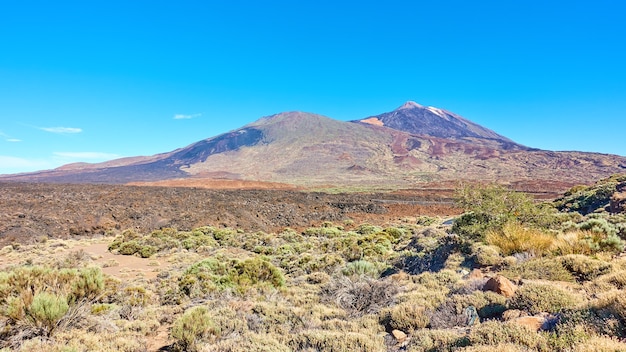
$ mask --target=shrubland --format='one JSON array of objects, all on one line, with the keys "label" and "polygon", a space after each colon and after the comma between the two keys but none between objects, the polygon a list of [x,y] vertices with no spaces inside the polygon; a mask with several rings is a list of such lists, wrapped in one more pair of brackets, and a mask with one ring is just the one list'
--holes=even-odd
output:
[{"label": "shrubland", "polygon": [[[119,260],[102,260],[79,249],[81,244],[66,240],[49,240],[30,245],[14,245],[0,249],[1,254],[13,260],[0,271],[0,351],[139,351],[164,349],[178,351],[626,351],[626,261],[623,257],[626,213],[611,213],[607,207],[613,192],[626,178],[616,176],[592,186],[576,187],[554,203],[538,203],[527,195],[489,184],[459,189],[458,204],[466,211],[449,226],[443,219],[418,217],[412,222],[357,224],[350,220],[338,224],[327,222],[301,230],[285,229],[276,233],[254,232],[208,225],[188,231],[165,228],[149,233],[126,230],[101,240]],[[133,275],[132,268],[119,268],[118,274],[105,274],[108,269],[124,266],[124,255],[141,258],[155,275]],[[507,287],[494,286],[492,282],[507,283]]]}]

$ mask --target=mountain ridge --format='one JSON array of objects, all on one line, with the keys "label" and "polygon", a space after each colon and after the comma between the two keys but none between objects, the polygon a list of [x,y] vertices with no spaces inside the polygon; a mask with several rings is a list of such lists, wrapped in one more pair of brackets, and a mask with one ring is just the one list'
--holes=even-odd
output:
[{"label": "mountain ridge", "polygon": [[231,179],[283,183],[304,186],[326,185],[361,186],[389,185],[395,187],[406,187],[425,182],[445,180],[472,180],[506,182],[529,180],[562,180],[572,183],[588,183],[615,173],[626,172],[626,157],[595,153],[545,151],[524,146],[451,112],[409,101],[393,111],[353,121],[342,121],[316,114],[298,111],[285,112],[263,117],[234,130],[171,151],[150,156],[122,158],[98,164],[69,164],[56,169],[16,175],[0,176],[0,180],[34,182],[103,183],[153,182],[173,179],[200,178],[210,175],[226,175]]}]

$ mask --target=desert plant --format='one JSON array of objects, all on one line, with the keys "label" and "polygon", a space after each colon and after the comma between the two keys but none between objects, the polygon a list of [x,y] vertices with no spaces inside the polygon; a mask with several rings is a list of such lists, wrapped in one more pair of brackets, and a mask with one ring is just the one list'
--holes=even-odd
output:
[{"label": "desert plant", "polygon": [[498,231],[506,224],[510,222],[517,222],[526,226],[538,227],[542,228],[552,226],[556,219],[553,211],[549,206],[535,204],[532,198],[524,193],[509,190],[499,185],[481,185],[465,186],[457,191],[456,204],[468,212],[454,222],[452,232],[475,239],[482,239],[485,233],[490,230]]},{"label": "desert plant", "polygon": [[494,229],[487,231],[485,238],[485,243],[498,247],[504,255],[511,255],[517,253],[530,252],[536,255],[542,255],[548,252],[552,246],[555,240],[555,236],[548,234],[541,230],[525,227],[521,223],[514,221],[509,221],[503,225],[501,229]]},{"label": "desert plant", "polygon": [[197,351],[199,347],[199,343],[204,340],[216,339],[220,333],[219,329],[215,326],[207,308],[202,306],[198,306],[189,309],[180,317],[174,323],[171,333],[172,337],[177,340],[177,347],[182,351]]},{"label": "desert plant", "polygon": [[560,260],[566,270],[572,273],[578,281],[587,281],[592,280],[601,275],[609,273],[612,268],[611,264],[600,260],[590,258],[583,255],[576,255],[572,254],[560,258]]},{"label": "desert plant", "polygon": [[396,329],[405,332],[410,332],[427,327],[429,323],[429,317],[427,316],[425,307],[416,305],[409,302],[404,302],[392,307],[386,308],[379,313],[379,319],[381,324],[386,327],[387,332]]},{"label": "desert plant", "polygon": [[382,352],[386,351],[384,344],[383,338],[380,336],[355,332],[341,332],[321,330],[307,330],[290,337],[288,343],[291,348],[298,351],[322,351],[335,352],[352,351],[375,352]]},{"label": "desert plant", "polygon": [[366,314],[375,314],[383,308],[392,305],[398,290],[397,286],[390,280],[376,280],[371,278],[365,277],[347,278],[349,277],[339,277],[334,279],[322,289],[326,301],[333,301],[341,308],[345,309],[351,316],[356,317]]},{"label": "desert plant", "polygon": [[472,346],[480,345],[495,346],[510,343],[532,350],[549,351],[548,344],[545,336],[530,330],[526,327],[508,322],[503,323],[496,321],[488,321],[472,329],[469,335],[469,341]]},{"label": "desert plant", "polygon": [[546,258],[534,258],[511,266],[501,271],[502,275],[512,279],[519,277],[519,278],[532,280],[539,279],[554,281],[562,281],[573,282],[575,279],[571,272],[565,268],[562,261],[557,258],[548,257]]},{"label": "desert plant", "polygon": [[573,308],[578,302],[577,297],[565,290],[553,285],[529,283],[519,287],[516,291],[514,296],[510,299],[509,304],[510,308],[525,311],[531,314],[537,314],[545,312],[552,313],[556,313],[567,308]]}]

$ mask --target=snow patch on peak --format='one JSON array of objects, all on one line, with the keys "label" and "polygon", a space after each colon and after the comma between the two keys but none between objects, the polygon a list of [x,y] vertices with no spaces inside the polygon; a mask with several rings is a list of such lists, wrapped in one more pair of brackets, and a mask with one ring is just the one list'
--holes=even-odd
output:
[{"label": "snow patch on peak", "polygon": [[449,119],[449,118],[444,110],[430,106],[426,108],[426,109],[435,114],[445,119]]},{"label": "snow patch on peak", "polygon": [[395,110],[408,109],[419,108],[423,108],[423,106],[413,101],[407,101],[407,102],[397,109]]}]

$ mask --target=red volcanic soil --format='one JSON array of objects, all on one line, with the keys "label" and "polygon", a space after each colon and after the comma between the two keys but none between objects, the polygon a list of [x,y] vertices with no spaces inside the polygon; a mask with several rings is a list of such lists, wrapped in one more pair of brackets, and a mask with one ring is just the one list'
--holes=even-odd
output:
[{"label": "red volcanic soil", "polygon": [[283,183],[242,180],[216,179],[206,178],[188,178],[186,179],[176,179],[148,182],[132,182],[127,184],[131,186],[150,186],[173,187],[191,187],[212,189],[255,190],[261,190],[265,189],[272,190],[295,190],[299,189],[297,186]]}]

